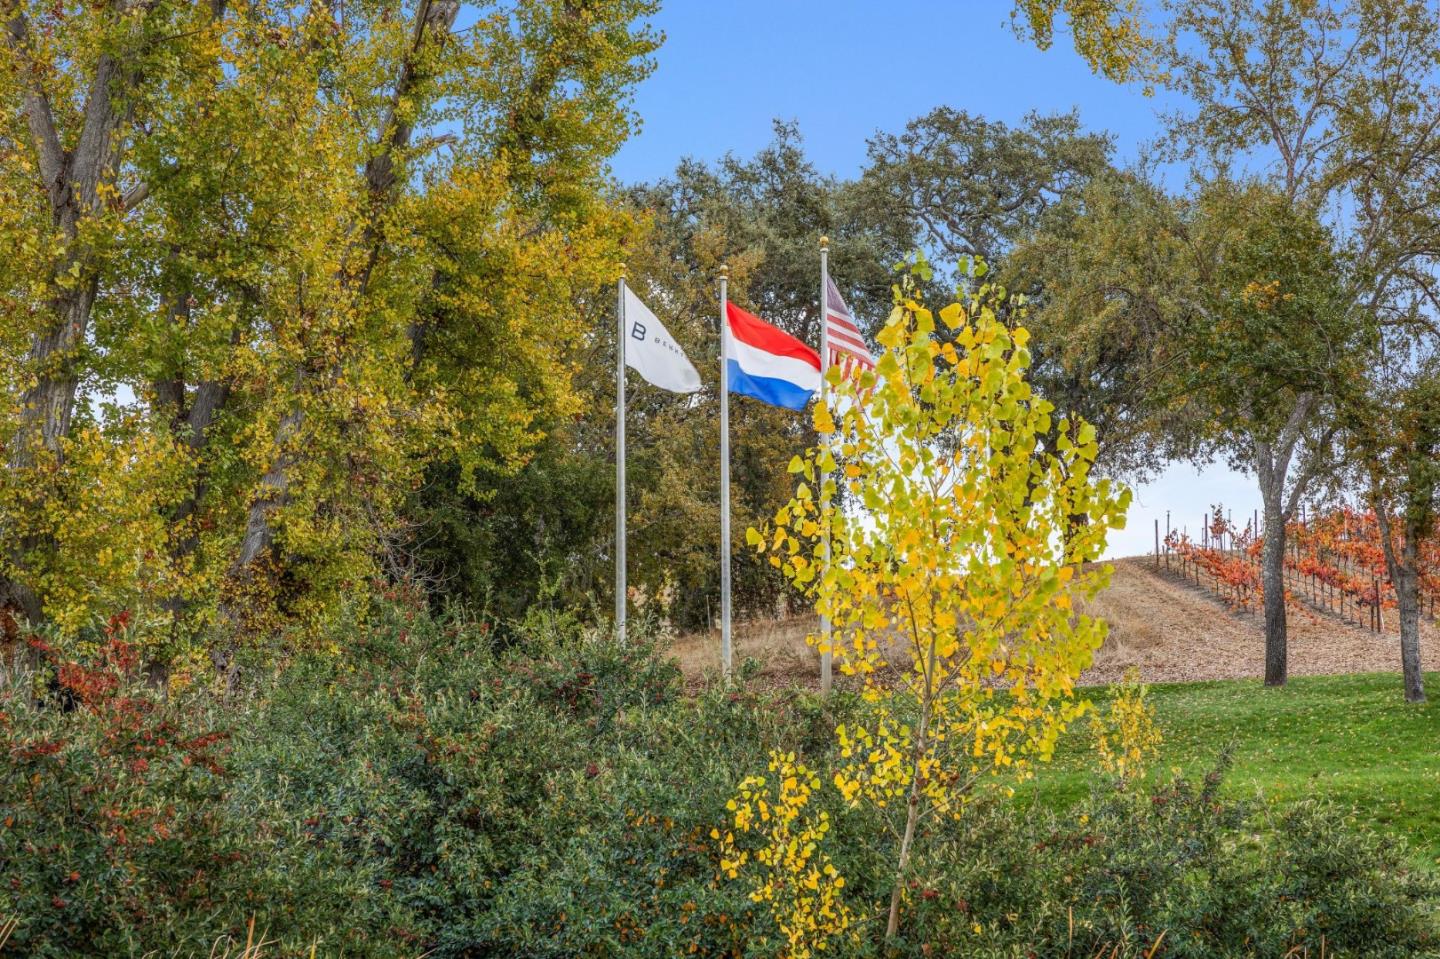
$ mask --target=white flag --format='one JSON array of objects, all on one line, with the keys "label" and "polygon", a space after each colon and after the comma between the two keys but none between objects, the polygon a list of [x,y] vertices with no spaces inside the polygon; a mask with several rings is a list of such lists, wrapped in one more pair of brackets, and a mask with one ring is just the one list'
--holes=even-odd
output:
[{"label": "white flag", "polygon": [[624,291],[625,305],[625,347],[626,365],[635,370],[646,380],[657,387],[677,393],[693,393],[701,388],[700,376],[676,342],[656,316],[627,286]]}]

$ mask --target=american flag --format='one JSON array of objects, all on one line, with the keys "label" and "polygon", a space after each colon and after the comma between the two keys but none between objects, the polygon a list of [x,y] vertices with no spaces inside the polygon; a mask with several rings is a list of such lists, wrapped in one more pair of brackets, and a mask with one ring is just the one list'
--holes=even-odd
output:
[{"label": "american flag", "polygon": [[826,330],[828,349],[827,365],[839,365],[846,376],[858,369],[874,369],[875,361],[833,279],[827,278]]}]

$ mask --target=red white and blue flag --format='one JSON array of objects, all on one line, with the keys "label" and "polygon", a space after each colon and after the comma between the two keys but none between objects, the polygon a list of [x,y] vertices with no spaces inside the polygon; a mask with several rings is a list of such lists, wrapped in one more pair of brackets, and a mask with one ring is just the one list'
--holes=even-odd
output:
[{"label": "red white and blue flag", "polygon": [[826,330],[826,340],[829,354],[827,366],[839,365],[843,375],[848,376],[861,369],[875,369],[875,361],[833,279],[827,277]]},{"label": "red white and blue flag", "polygon": [[818,354],[804,343],[733,304],[726,302],[727,314],[725,352],[730,393],[750,396],[771,405],[794,410],[803,410],[821,384],[821,362]]}]

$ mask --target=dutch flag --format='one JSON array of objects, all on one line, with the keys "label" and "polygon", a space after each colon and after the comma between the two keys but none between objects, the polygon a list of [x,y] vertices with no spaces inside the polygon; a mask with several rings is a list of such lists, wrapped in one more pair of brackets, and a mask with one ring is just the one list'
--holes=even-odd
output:
[{"label": "dutch flag", "polygon": [[821,363],[818,353],[799,340],[727,301],[726,306],[727,320],[724,345],[730,392],[755,398],[770,405],[795,410],[803,410],[821,384]]}]

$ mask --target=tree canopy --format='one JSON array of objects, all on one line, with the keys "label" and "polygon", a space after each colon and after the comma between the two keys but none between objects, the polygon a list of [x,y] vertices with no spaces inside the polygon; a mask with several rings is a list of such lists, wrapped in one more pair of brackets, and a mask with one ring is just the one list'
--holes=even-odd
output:
[{"label": "tree canopy", "polygon": [[0,495],[5,596],[33,620],[73,629],[98,612],[123,608],[175,622],[174,647],[155,656],[182,657],[188,635],[217,617],[235,627],[301,626],[327,615],[383,562],[400,508],[430,462],[453,461],[466,478],[477,468],[512,469],[522,464],[548,411],[574,410],[568,360],[554,316],[583,307],[583,294],[616,273],[630,217],[606,196],[606,160],[632,128],[628,91],[648,72],[657,38],[638,21],[656,7],[650,0],[493,4],[462,32],[453,29],[459,4],[437,0],[289,7],[250,1],[191,4],[138,0],[93,8],[18,2],[5,8],[8,68],[0,78],[4,262],[0,264],[5,398],[0,419],[10,462]]}]

